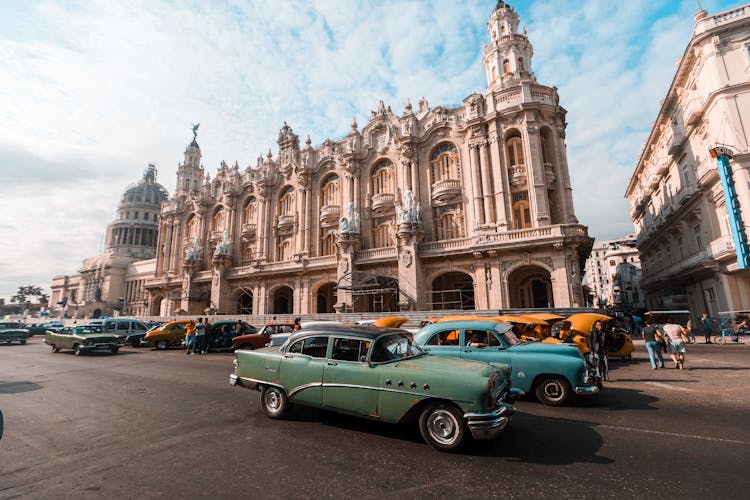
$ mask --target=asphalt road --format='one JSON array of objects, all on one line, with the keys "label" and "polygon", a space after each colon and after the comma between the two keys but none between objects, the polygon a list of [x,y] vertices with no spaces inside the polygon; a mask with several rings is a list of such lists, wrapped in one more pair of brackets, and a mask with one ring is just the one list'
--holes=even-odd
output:
[{"label": "asphalt road", "polygon": [[4,434],[0,442],[0,498],[380,498],[389,497],[490,498],[747,498],[750,433],[750,382],[750,345],[690,345],[685,370],[650,370],[642,344],[638,345],[633,362],[612,362],[611,381],[597,399],[579,399],[562,408],[546,407],[529,399],[517,403],[519,411],[504,436],[490,445],[476,446],[461,454],[438,453],[423,443],[416,427],[387,425],[310,409],[296,409],[289,420],[274,421],[265,417],[258,406],[259,393],[229,386],[232,354],[189,356],[178,350],[165,352],[125,348],[118,355],[96,354],[77,357],[67,352],[55,354],[35,336],[28,345],[0,346],[0,408],[4,415]]}]

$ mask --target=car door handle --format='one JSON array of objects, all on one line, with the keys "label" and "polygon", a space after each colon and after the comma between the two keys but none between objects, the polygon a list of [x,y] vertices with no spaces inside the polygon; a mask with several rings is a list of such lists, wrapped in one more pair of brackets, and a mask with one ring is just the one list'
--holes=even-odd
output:
[{"label": "car door handle", "polygon": [[337,366],[337,362],[332,361],[328,361],[326,364],[329,366]]},{"label": "car door handle", "polygon": [[283,357],[286,358],[292,358],[293,356],[292,354],[286,353],[288,354],[284,354]]}]

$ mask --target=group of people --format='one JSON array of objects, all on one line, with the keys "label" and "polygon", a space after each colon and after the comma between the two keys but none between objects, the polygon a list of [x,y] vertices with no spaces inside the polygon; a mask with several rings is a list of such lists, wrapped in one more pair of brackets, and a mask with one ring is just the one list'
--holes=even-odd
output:
[{"label": "group of people", "polygon": [[186,336],[185,341],[187,349],[186,350],[186,354],[206,354],[208,347],[206,340],[207,320],[205,324],[203,318],[198,318],[197,324],[195,321],[190,321],[186,326]]},{"label": "group of people", "polygon": [[688,343],[687,331],[681,326],[668,318],[662,326],[658,326],[653,318],[648,318],[646,322],[646,326],[642,329],[642,333],[652,369],[664,368],[664,361],[662,352],[669,353],[674,363],[674,368],[684,369],[685,356],[686,352],[686,343]]}]

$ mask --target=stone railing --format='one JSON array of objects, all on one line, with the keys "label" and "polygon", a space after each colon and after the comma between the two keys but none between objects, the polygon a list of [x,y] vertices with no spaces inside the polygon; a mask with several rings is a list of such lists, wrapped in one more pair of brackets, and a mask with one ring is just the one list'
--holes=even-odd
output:
[{"label": "stone railing", "polygon": [[341,207],[337,205],[326,205],[320,208],[320,222],[332,222],[336,221],[340,217],[341,211]]},{"label": "stone railing", "polygon": [[376,211],[380,209],[391,207],[394,205],[395,199],[395,194],[391,193],[377,193],[372,195],[371,204],[372,209]]},{"label": "stone railing", "polygon": [[718,24],[738,18],[743,17],[748,14],[748,10],[747,6],[744,6],[729,10],[716,15],[712,16],[712,20],[714,24]]},{"label": "stone railing", "polygon": [[435,199],[439,198],[442,196],[452,195],[457,194],[461,192],[461,181],[457,179],[443,179],[437,181],[432,184],[432,198]]},{"label": "stone railing", "polygon": [[389,258],[396,258],[396,247],[381,247],[379,248],[375,248],[359,251],[355,253],[355,260],[361,261],[362,260],[378,259]]},{"label": "stone railing", "polygon": [[242,224],[241,229],[242,235],[248,236],[252,236],[256,234],[256,228],[257,230],[256,224],[252,223],[247,223],[249,224]]},{"label": "stone railing", "polygon": [[714,240],[707,246],[706,251],[707,255],[711,258],[718,260],[726,258],[736,257],[735,249],[732,237],[731,235],[724,235]]},{"label": "stone railing", "polygon": [[467,249],[472,246],[473,238],[469,237],[462,238],[458,238],[454,239],[421,243],[419,246],[420,253],[443,252],[448,250]]},{"label": "stone railing", "polygon": [[314,267],[331,266],[335,266],[337,262],[337,258],[336,255],[328,255],[324,256],[312,257],[307,259],[307,265]]},{"label": "stone railing", "polygon": [[522,186],[527,183],[527,170],[525,164],[519,164],[514,166],[510,167],[508,171],[511,184],[516,187]]}]

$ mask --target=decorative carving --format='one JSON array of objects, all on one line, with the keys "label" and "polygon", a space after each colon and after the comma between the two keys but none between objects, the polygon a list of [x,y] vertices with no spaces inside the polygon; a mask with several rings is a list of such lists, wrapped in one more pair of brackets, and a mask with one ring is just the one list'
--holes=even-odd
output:
[{"label": "decorative carving", "polygon": [[353,202],[349,202],[347,206],[346,216],[340,218],[339,227],[339,233],[360,233],[360,220],[359,213]]},{"label": "decorative carving", "polygon": [[186,250],[184,259],[186,263],[191,263],[200,260],[202,252],[199,237],[195,236],[192,247],[187,249]]},{"label": "decorative carving", "polygon": [[412,253],[407,250],[402,253],[400,260],[402,266],[407,267],[407,268],[411,266],[413,261]]},{"label": "decorative carving", "polygon": [[217,245],[214,252],[213,256],[216,257],[228,256],[231,252],[231,248],[232,244],[231,239],[229,239],[228,230],[224,228],[222,239]]}]

